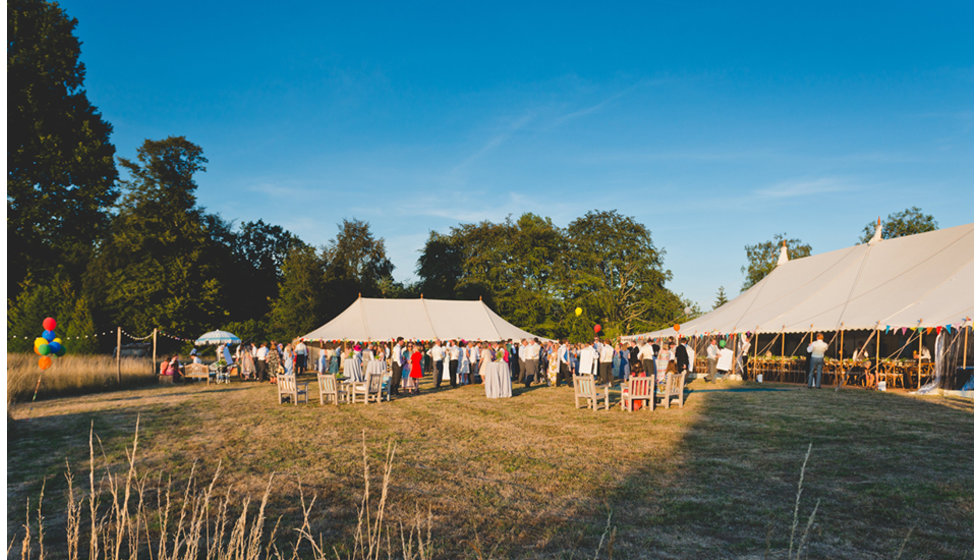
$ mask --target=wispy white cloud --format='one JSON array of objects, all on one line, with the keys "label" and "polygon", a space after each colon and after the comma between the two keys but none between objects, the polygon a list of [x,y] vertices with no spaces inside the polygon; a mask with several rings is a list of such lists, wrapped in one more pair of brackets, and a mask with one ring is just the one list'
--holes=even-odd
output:
[{"label": "wispy white cloud", "polygon": [[831,177],[812,179],[788,181],[753,191],[755,195],[764,198],[776,199],[789,198],[799,198],[846,191],[852,191],[858,188],[843,179]]},{"label": "wispy white cloud", "polygon": [[527,126],[535,116],[530,112],[511,120],[502,130],[494,134],[478,149],[464,158],[450,170],[450,175],[458,175],[462,173],[472,164],[495,150],[507,141],[516,133]]}]

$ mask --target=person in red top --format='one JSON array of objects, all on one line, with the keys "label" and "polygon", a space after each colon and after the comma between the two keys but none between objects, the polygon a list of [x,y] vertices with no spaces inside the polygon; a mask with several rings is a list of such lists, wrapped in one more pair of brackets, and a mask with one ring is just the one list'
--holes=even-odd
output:
[{"label": "person in red top", "polygon": [[410,348],[411,356],[410,355],[411,365],[410,375],[411,383],[411,392],[418,393],[419,391],[419,381],[423,376],[421,363],[423,358],[422,354],[417,346],[411,344]]}]

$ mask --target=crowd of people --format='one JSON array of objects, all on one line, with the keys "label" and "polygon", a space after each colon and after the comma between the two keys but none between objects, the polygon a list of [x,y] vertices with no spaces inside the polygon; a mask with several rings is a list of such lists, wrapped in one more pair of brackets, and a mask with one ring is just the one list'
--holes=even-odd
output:
[{"label": "crowd of people", "polygon": [[[434,388],[439,389],[445,384],[451,387],[484,382],[487,367],[494,362],[506,363],[511,375],[511,382],[524,385],[571,386],[573,375],[594,375],[599,385],[611,385],[632,376],[651,376],[662,382],[668,373],[694,371],[695,353],[687,338],[630,342],[618,342],[597,338],[591,343],[570,343],[566,340],[542,341],[537,338],[489,342],[457,340],[413,341],[400,337],[391,342],[357,342],[329,343],[310,348],[303,339],[292,342],[242,343],[232,351],[231,345],[220,345],[215,351],[220,368],[237,367],[239,375],[245,381],[274,381],[278,375],[303,375],[309,371],[335,375],[352,371],[355,377],[362,376],[369,363],[377,362],[376,370],[383,370],[392,395],[417,394],[423,377],[431,376]],[[707,349],[708,381],[713,382],[717,373],[724,374],[732,369],[732,351],[712,340]],[[175,354],[161,362],[160,374],[179,377],[183,371],[179,355]],[[195,351],[191,351],[192,362],[201,363]]]}]

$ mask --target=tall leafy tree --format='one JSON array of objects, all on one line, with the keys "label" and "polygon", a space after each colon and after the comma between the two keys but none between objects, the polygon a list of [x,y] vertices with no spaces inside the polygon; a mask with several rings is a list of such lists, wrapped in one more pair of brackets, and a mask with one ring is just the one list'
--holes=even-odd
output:
[{"label": "tall leafy tree", "polygon": [[778,260],[780,248],[783,242],[786,242],[789,258],[793,259],[810,256],[812,248],[798,239],[786,239],[786,233],[774,235],[772,240],[745,246],[747,260],[747,264],[740,269],[746,277],[742,287],[743,291],[751,287],[771,272],[775,267]]},{"label": "tall leafy tree", "polygon": [[87,286],[95,301],[103,302],[103,311],[126,329],[138,334],[157,326],[179,334],[194,334],[227,321],[229,316],[226,273],[234,268],[229,249],[221,242],[231,237],[226,224],[216,217],[206,215],[196,204],[196,184],[194,175],[205,170],[206,159],[201,148],[181,136],[157,141],[147,140],[139,149],[135,160],[122,158],[119,163],[129,172],[129,179],[124,182],[125,192],[111,227],[110,234],[87,272]]},{"label": "tall leafy tree", "polygon": [[[932,215],[924,214],[920,208],[914,206],[901,211],[890,214],[882,223],[882,239],[888,239],[936,230],[939,226],[937,221]],[[873,237],[878,221],[873,221],[865,225],[861,237],[861,242],[866,243]]]},{"label": "tall leafy tree", "polygon": [[287,339],[302,335],[312,330],[321,323],[325,306],[330,299],[325,286],[326,262],[323,255],[319,255],[311,246],[302,245],[293,249],[283,262],[282,277],[278,290],[278,295],[272,302],[269,318],[269,328],[274,336]]},{"label": "tall leafy tree", "polygon": [[365,221],[344,219],[338,226],[339,231],[324,252],[325,266],[325,290],[330,296],[325,303],[323,311],[327,320],[337,315],[357,298],[359,294],[365,297],[375,297],[383,295],[382,288],[391,289],[394,284],[392,277],[394,266],[387,256],[383,239],[376,239],[371,232],[369,224]]},{"label": "tall leafy tree", "polygon": [[607,337],[660,327],[683,312],[684,304],[678,296],[666,289],[665,284],[671,277],[671,273],[663,267],[663,251],[654,246],[650,231],[635,219],[613,211],[591,211],[569,224],[567,233],[570,247],[567,257],[567,265],[570,275],[567,301],[574,307],[581,307],[586,311],[580,318],[566,312],[566,323],[574,338],[589,338],[594,324],[599,324]]},{"label": "tall leafy tree", "polygon": [[281,227],[259,220],[243,223],[235,233],[231,242],[232,252],[240,268],[239,281],[235,283],[235,302],[233,315],[244,321],[254,320],[267,314],[270,309],[270,302],[277,297],[279,284],[283,278],[283,265],[286,258],[292,251],[305,245],[298,237]]},{"label": "tall leafy tree", "polygon": [[116,183],[118,175],[113,159],[115,150],[109,139],[112,128],[89,101],[84,88],[85,67],[80,61],[81,43],[74,34],[78,21],[69,17],[56,3],[39,0],[12,0],[8,2],[7,115],[7,182],[8,282],[11,296],[16,296],[22,282],[31,274],[37,282],[61,268],[77,279],[90,257],[92,249],[108,229],[110,208],[118,195]]}]

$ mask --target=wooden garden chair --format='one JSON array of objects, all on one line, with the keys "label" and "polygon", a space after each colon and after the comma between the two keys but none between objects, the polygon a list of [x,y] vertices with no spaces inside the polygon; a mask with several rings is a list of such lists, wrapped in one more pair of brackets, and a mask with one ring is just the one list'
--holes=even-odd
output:
[{"label": "wooden garden chair", "polygon": [[684,400],[684,378],[683,374],[668,374],[663,392],[656,395],[656,400],[662,401],[664,406],[668,408],[670,407],[672,400],[676,399],[680,407],[683,408]]},{"label": "wooden garden chair", "polygon": [[[591,407],[594,412],[598,410],[600,397],[597,390],[595,379],[592,375],[576,375],[573,380],[575,393],[575,403],[576,409],[580,408],[579,402],[580,398],[585,400],[585,407]],[[605,404],[605,409],[609,410],[609,387],[605,386],[602,398]]]},{"label": "wooden garden chair", "polygon": [[304,399],[304,403],[308,403],[308,383],[297,383],[295,375],[278,375],[277,378],[279,401],[280,405],[287,402],[292,399],[294,405],[298,404],[298,400],[301,395]]},{"label": "wooden garden chair", "polygon": [[318,374],[317,378],[321,405],[332,401],[334,405],[339,405],[340,401],[347,398],[346,393],[340,386],[336,377],[330,374]]},{"label": "wooden garden chair", "polygon": [[366,380],[362,381],[355,381],[350,384],[350,394],[351,402],[355,403],[358,402],[358,397],[362,397],[365,404],[372,401],[379,402],[381,401],[382,374],[369,374]]},{"label": "wooden garden chair", "polygon": [[628,377],[620,402],[622,408],[631,412],[633,409],[633,401],[639,401],[652,411],[654,403],[654,389],[655,383],[653,378],[649,377]]}]

